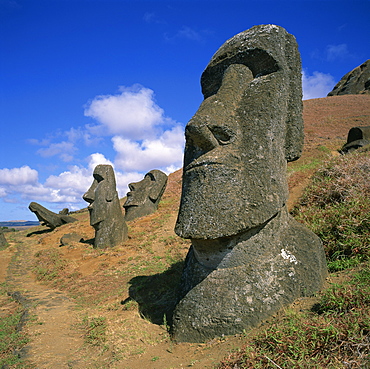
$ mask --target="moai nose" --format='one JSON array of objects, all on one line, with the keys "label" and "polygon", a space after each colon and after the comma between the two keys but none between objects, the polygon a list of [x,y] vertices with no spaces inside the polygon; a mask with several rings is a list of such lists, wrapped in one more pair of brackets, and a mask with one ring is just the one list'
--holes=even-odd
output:
[{"label": "moai nose", "polygon": [[189,123],[186,128],[186,136],[187,140],[191,140],[191,142],[201,150],[205,152],[209,151],[213,149],[218,146],[218,142],[214,135],[202,119],[202,117],[198,117],[195,115]]}]

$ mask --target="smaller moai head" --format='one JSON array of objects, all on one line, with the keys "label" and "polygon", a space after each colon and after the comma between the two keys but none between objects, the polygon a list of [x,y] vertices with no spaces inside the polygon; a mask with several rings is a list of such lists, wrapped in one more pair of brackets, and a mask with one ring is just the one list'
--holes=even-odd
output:
[{"label": "smaller moai head", "polygon": [[112,247],[124,241],[127,237],[127,226],[124,220],[116,188],[116,182],[113,167],[110,165],[98,164],[93,173],[94,180],[91,186],[82,198],[89,203],[88,209],[90,214],[90,225],[94,227],[95,231],[95,238],[94,247],[101,248]]},{"label": "smaller moai head", "polygon": [[127,199],[123,206],[125,209],[125,220],[129,221],[152,213],[156,211],[160,200],[166,187],[167,181],[167,175],[159,170],[150,170],[141,181],[135,183],[131,183],[128,185],[130,190],[127,194]]},{"label": "smaller moai head", "polygon": [[97,165],[93,173],[94,180],[91,186],[83,196],[83,199],[90,204],[88,208],[90,213],[90,224],[94,227],[100,225],[98,224],[110,217],[109,211],[114,198],[118,197],[116,189],[116,182],[114,172],[112,166],[100,164],[101,165]]}]

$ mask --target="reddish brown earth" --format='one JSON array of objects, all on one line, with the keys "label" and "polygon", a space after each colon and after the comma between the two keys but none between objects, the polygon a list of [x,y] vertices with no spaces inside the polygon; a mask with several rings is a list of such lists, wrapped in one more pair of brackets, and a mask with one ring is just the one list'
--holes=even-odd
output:
[{"label": "reddish brown earth", "polygon": [[[30,368],[105,368],[156,369],[193,367],[198,368],[213,368],[229,352],[242,346],[250,334],[217,339],[203,344],[176,344],[170,341],[165,324],[156,324],[140,316],[139,310],[145,306],[140,302],[130,301],[129,288],[136,285],[138,296],[151,306],[149,313],[161,312],[173,296],[171,284],[178,279],[181,263],[189,246],[189,241],[181,239],[174,234],[173,230],[176,219],[181,188],[181,170],[170,175],[168,186],[156,213],[129,223],[129,240],[123,245],[104,251],[94,250],[90,243],[95,233],[88,223],[88,213],[84,212],[75,215],[80,221],[49,231],[42,226],[6,234],[10,245],[7,249],[0,251],[0,283],[6,282],[10,293],[18,292],[24,306],[29,312],[28,321],[24,328],[31,339],[23,354]],[[331,158],[345,142],[350,127],[370,125],[370,95],[346,95],[304,101],[305,143],[302,158],[288,166],[290,192],[289,207],[294,205],[315,169],[312,163],[316,158]],[[83,323],[95,317],[104,318],[107,325],[105,341],[99,345],[94,346],[85,342],[89,327]],[[61,235],[77,231],[87,241],[60,247]],[[7,303],[0,300],[0,318],[14,309],[16,302]],[[309,309],[314,303],[313,299],[301,299],[292,306],[298,309]],[[49,280],[39,281],[35,278],[49,268],[56,273],[49,275]],[[179,267],[168,270],[172,264]]]}]

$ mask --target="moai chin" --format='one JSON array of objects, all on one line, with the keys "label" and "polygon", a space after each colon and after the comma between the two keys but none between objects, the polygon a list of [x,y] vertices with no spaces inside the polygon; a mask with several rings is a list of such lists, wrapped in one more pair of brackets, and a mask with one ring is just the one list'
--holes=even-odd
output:
[{"label": "moai chin", "polygon": [[96,166],[93,174],[94,180],[88,191],[83,195],[83,199],[89,203],[88,209],[90,214],[90,225],[94,227],[95,231],[95,235],[94,248],[102,248],[113,247],[121,243],[127,239],[127,226],[124,220],[116,188],[116,183],[114,171],[111,165],[105,165],[101,164]]},{"label": "moai chin", "polygon": [[159,170],[152,170],[145,174],[144,178],[139,182],[129,184],[130,192],[127,193],[127,199],[123,206],[125,209],[125,220],[128,221],[154,213],[157,209],[167,183],[167,175],[163,172]]},{"label": "moai chin", "polygon": [[241,33],[226,41],[212,58],[201,77],[201,83],[204,100],[186,127],[182,196],[175,230],[178,235],[192,240],[192,245],[187,256],[183,273],[178,304],[173,315],[173,336],[178,341],[200,342],[217,336],[239,333],[256,325],[299,297],[312,294],[321,287],[327,273],[324,252],[319,238],[292,218],[286,208],[288,193],[286,173],[287,161],[299,159],[303,144],[301,62],[295,38],[280,27],[273,25],[260,25]]}]

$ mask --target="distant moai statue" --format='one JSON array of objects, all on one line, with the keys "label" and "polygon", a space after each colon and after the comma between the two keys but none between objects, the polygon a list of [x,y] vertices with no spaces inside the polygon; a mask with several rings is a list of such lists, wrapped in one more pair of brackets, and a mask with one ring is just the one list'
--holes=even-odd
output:
[{"label": "distant moai statue", "polygon": [[286,208],[288,189],[286,173],[287,162],[300,158],[303,142],[301,67],[300,56],[295,38],[277,25],[260,25],[238,34],[224,43],[212,58],[201,77],[201,83],[204,100],[196,113],[186,126],[186,142],[184,158],[182,196],[175,231],[179,236],[191,239],[192,243],[186,259],[181,282],[179,300],[173,315],[173,336],[176,341],[201,342],[219,336],[239,333],[256,325],[299,297],[310,295],[321,288],[327,274],[326,261],[321,241],[318,237],[291,217]]},{"label": "distant moai statue", "polygon": [[344,154],[349,153],[355,150],[365,146],[370,145],[370,126],[364,126],[360,127],[353,127],[349,130],[346,144],[341,148],[340,153]]},{"label": "distant moai statue", "polygon": [[127,199],[123,206],[125,210],[125,220],[128,221],[154,213],[157,209],[166,186],[168,177],[165,173],[159,170],[150,170],[139,183],[129,183],[130,192],[127,193]]},{"label": "distant moai statue", "polygon": [[39,204],[35,202],[31,202],[29,205],[29,210],[35,214],[40,222],[41,225],[45,225],[52,229],[56,229],[55,228],[65,224],[77,221],[77,219],[65,214],[57,214],[51,211]]},{"label": "distant moai statue", "polygon": [[93,174],[94,180],[88,191],[83,195],[83,199],[89,203],[88,209],[90,214],[90,225],[94,227],[95,231],[95,235],[94,248],[104,248],[116,246],[127,239],[127,226],[124,220],[116,188],[116,183],[114,171],[111,165],[106,165],[100,164],[95,167]]}]

